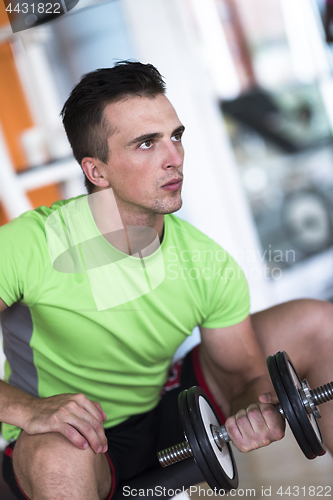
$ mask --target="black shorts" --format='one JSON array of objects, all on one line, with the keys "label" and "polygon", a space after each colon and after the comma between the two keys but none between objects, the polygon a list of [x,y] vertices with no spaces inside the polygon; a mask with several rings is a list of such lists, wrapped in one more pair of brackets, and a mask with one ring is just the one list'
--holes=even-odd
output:
[{"label": "black shorts", "polygon": [[[158,451],[183,441],[184,436],[178,413],[178,394],[183,390],[195,385],[200,385],[210,397],[223,424],[225,419],[213,399],[203,377],[198,358],[198,348],[196,347],[183,358],[170,367],[168,380],[162,391],[159,404],[151,411],[134,416],[114,427],[105,430],[108,441],[108,450],[107,455],[110,465],[112,476],[112,490],[109,497],[110,500],[118,484],[149,470],[160,466],[157,457]],[[18,500],[27,499],[16,480],[12,463],[12,456],[15,442],[6,447],[3,463],[3,477]]]}]

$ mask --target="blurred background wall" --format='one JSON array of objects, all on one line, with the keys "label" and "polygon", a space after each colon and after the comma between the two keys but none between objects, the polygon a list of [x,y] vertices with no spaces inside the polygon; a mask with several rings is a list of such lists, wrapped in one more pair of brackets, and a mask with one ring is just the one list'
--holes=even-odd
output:
[{"label": "blurred background wall", "polygon": [[4,7],[0,3],[0,224],[30,208],[84,192],[81,170],[72,157],[59,117],[59,112],[71,89],[85,73],[100,67],[108,67],[122,59],[134,59],[155,64],[166,79],[168,94],[186,128],[184,139],[185,161],[184,205],[179,214],[217,241],[233,255],[243,268],[249,281],[253,311],[290,299],[306,296],[331,300],[333,296],[333,199],[333,173],[332,136],[333,113],[331,31],[329,3],[324,0],[175,0],[112,0],[101,2],[80,0],[79,4],[69,13],[56,20],[12,34]]}]

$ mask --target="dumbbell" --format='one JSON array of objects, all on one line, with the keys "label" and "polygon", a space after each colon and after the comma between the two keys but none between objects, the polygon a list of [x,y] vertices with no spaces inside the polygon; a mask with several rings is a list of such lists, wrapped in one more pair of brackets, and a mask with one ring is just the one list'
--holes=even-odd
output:
[{"label": "dumbbell", "polygon": [[[238,473],[233,454],[229,443],[230,439],[225,427],[221,425],[220,421],[206,393],[200,387],[196,386],[179,393],[178,404],[180,417],[186,441],[158,453],[159,462],[165,467],[191,456],[193,457],[210,487],[216,491],[229,491],[238,487]],[[269,356],[266,361],[271,379],[279,401],[275,406],[283,417],[287,420],[294,435],[302,451],[309,460],[326,453],[321,434],[317,421],[320,415],[317,405],[333,399],[333,382],[311,390],[306,380],[301,381],[298,376],[289,357],[285,351],[280,351],[274,355]]]}]

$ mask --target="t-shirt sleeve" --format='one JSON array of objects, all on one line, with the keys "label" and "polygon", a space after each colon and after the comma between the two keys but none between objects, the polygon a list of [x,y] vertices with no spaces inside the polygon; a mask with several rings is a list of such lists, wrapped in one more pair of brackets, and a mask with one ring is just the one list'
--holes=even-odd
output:
[{"label": "t-shirt sleeve", "polygon": [[223,249],[215,243],[213,245],[213,252],[214,258],[212,264],[211,275],[213,279],[210,280],[211,286],[207,304],[207,315],[202,325],[200,325],[206,328],[220,328],[234,325],[244,320],[248,315],[250,311],[250,300],[248,284],[243,271],[234,259]]},{"label": "t-shirt sleeve", "polygon": [[42,248],[45,241],[45,232],[40,222],[32,216],[23,215],[5,225],[0,227],[0,298],[9,306],[16,302],[20,301],[29,306],[34,304],[38,297],[41,286],[45,279],[46,260]]}]

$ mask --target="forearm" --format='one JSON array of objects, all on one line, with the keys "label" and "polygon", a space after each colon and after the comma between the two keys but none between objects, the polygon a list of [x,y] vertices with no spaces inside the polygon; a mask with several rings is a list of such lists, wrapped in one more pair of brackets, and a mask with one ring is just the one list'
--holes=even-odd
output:
[{"label": "forearm", "polygon": [[280,415],[271,404],[259,402],[259,396],[273,390],[263,355],[252,329],[249,318],[234,327],[228,327],[221,329],[202,330],[201,363],[207,383],[227,419],[225,424],[229,435],[236,447],[241,451],[245,452],[264,446],[283,437],[284,433],[284,422]]},{"label": "forearm", "polygon": [[0,420],[1,422],[17,426],[17,427],[24,428],[24,423],[27,417],[27,415],[34,399],[33,397],[3,381],[0,381]]},{"label": "forearm", "polygon": [[246,408],[251,404],[259,401],[259,395],[272,391],[273,387],[269,378],[263,358],[255,361],[254,363],[250,363],[248,358],[244,359],[241,365],[242,369],[237,372],[227,371],[223,370],[218,362],[207,353],[203,346],[200,346],[199,356],[201,368],[206,382],[214,399],[226,417],[235,414],[239,409]]},{"label": "forearm", "polygon": [[246,408],[253,403],[257,403],[259,399],[259,395],[272,391],[272,385],[269,379],[268,375],[264,374],[261,376],[257,377],[251,381],[245,386],[243,391],[239,394],[233,397],[230,401],[230,414],[232,415],[237,413],[241,409]]}]

